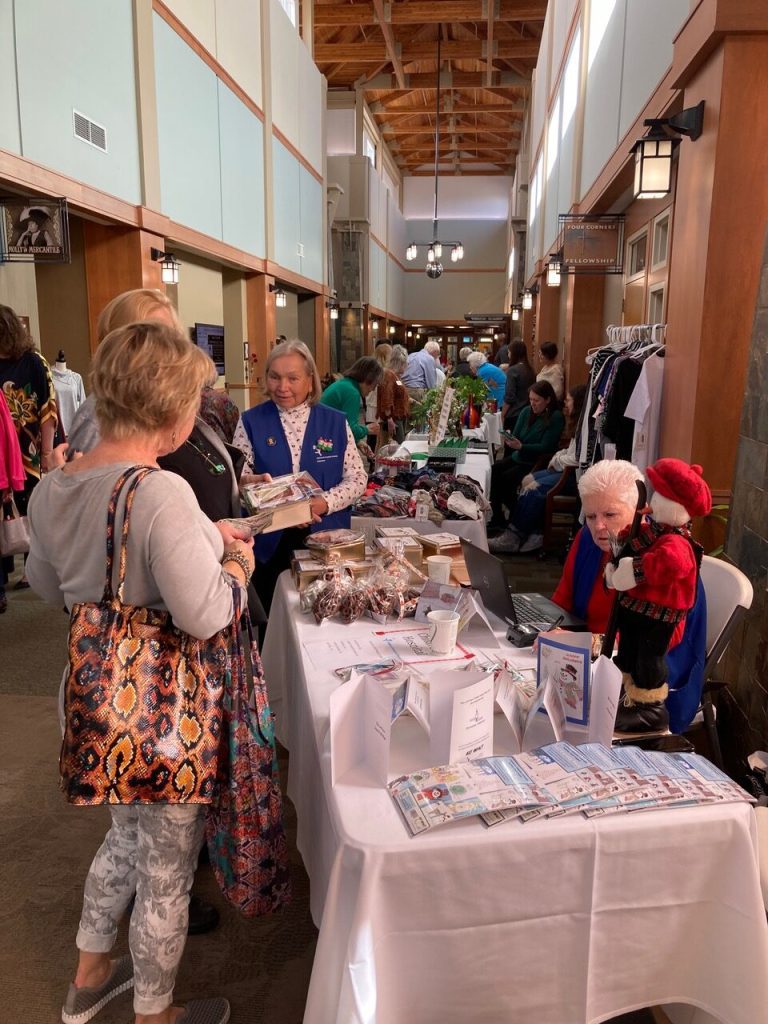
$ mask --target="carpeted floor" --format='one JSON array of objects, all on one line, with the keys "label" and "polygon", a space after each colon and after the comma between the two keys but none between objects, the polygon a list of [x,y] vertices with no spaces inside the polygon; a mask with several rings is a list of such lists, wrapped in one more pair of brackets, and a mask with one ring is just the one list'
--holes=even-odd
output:
[{"label": "carpeted floor", "polygon": [[[86,870],[106,830],[106,810],[69,807],[59,793],[57,764],[60,736],[56,707],[59,682],[65,660],[67,615],[46,606],[30,591],[8,590],[9,611],[0,617],[0,763],[3,772],[0,793],[0,839],[3,851],[3,884],[0,888],[0,1024],[52,1024],[59,1020],[59,1010],[76,962],[74,943]],[[221,924],[213,933],[188,939],[177,983],[177,1000],[223,994],[232,1002],[232,1024],[301,1024],[317,933],[309,915],[308,880],[295,847],[295,819],[292,806],[286,801],[286,825],[290,843],[294,897],[292,905],[276,917],[247,922],[225,906],[209,867],[199,868],[194,890],[220,908]],[[509,573],[517,589],[550,591],[561,571],[557,562],[540,563],[534,558],[509,558]],[[127,1024],[133,1020],[130,993],[118,998],[95,1019],[97,1024]],[[649,1011],[620,1018],[621,1024],[654,1024]],[[128,951],[125,927],[118,940],[117,952]],[[287,771],[287,755],[283,752],[280,769]]]}]

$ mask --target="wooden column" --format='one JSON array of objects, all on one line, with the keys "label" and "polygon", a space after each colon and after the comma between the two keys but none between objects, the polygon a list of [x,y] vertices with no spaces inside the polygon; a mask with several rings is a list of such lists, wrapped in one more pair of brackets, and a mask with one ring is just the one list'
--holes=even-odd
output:
[{"label": "wooden column", "polygon": [[315,359],[321,378],[330,371],[330,330],[329,311],[326,305],[326,298],[322,295],[317,295],[314,300],[315,332]]},{"label": "wooden column", "polygon": [[[560,288],[548,287],[544,277],[542,277],[539,293],[536,298],[537,308],[537,315],[534,350],[541,344],[548,341],[557,342],[559,335],[560,297]],[[561,288],[565,285],[561,284]]]},{"label": "wooden column", "polygon": [[667,346],[661,428],[661,454],[700,463],[712,490],[730,489],[734,475],[749,348],[768,211],[765,158],[768,147],[768,74],[768,7],[739,0],[702,0],[676,40],[673,69],[681,71],[675,84],[684,89],[684,107],[706,101],[703,135],[694,143],[684,137],[680,146],[669,282]]},{"label": "wooden column", "polygon": [[93,354],[98,344],[96,329],[98,315],[108,302],[122,292],[137,288],[154,288],[163,290],[160,265],[151,259],[150,250],[153,246],[163,250],[165,243],[164,238],[146,231],[130,227],[106,225],[83,220],[84,258],[88,312],[90,349]]},{"label": "wooden column", "polygon": [[265,392],[265,366],[267,357],[274,344],[276,336],[276,319],[274,298],[268,287],[274,283],[274,278],[267,275],[255,274],[246,276],[246,301],[248,340],[250,345],[251,359],[250,386],[251,405],[256,404],[263,399]]},{"label": "wooden column", "polygon": [[593,275],[563,275],[561,287],[567,287],[566,310],[566,320],[564,333],[565,343],[565,350],[563,354],[563,365],[567,387],[586,383],[588,378],[588,369],[585,360],[588,349],[602,343],[605,279],[603,275]]}]

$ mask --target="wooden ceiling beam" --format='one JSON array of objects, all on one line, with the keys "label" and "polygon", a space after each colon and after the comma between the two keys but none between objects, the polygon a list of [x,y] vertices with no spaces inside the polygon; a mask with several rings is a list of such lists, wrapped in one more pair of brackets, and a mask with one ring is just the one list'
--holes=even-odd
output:
[{"label": "wooden ceiling beam", "polygon": [[[537,59],[540,43],[534,39],[504,40],[493,41],[493,18],[489,23],[489,38],[487,42],[481,39],[444,41],[441,45],[443,59],[487,59],[493,72],[493,58],[504,59]],[[315,43],[314,60],[319,64],[331,62],[379,63],[389,58],[389,45],[373,42],[346,42]],[[435,59],[435,42],[403,42],[396,51],[403,63]],[[490,0],[491,8],[494,0]]]},{"label": "wooden ceiling beam", "polygon": [[[500,126],[483,124],[471,125],[463,125],[457,124],[449,130],[458,135],[497,134],[510,135],[518,140],[521,136],[520,126]],[[434,136],[434,127],[426,125],[400,127],[388,126],[382,126],[382,133],[385,140],[389,140],[397,136],[430,135]]]},{"label": "wooden ceiling beam", "polygon": [[[494,23],[498,6],[498,0],[485,0],[487,8],[487,27],[486,31],[487,41],[486,64],[486,77],[485,84],[490,85],[492,81],[494,66],[493,67],[494,47]],[[504,56],[500,52],[499,57]]]},{"label": "wooden ceiling beam", "polygon": [[[460,172],[458,176],[489,176],[493,173],[488,170],[467,170]],[[433,171],[427,170],[412,170],[409,172],[411,177],[433,177]],[[510,175],[514,174],[515,164],[513,163],[503,168],[504,172]],[[455,269],[461,269],[460,267]],[[451,270],[450,266],[448,269]]]},{"label": "wooden ceiling beam", "polygon": [[[394,25],[408,25],[430,23],[444,23],[479,22],[485,20],[484,0],[408,0],[408,2],[388,5],[389,11],[388,23]],[[315,3],[314,22],[316,26],[337,27],[344,25],[373,25],[379,22],[375,12],[375,0],[371,2],[343,3]],[[547,0],[500,0],[498,21],[544,22],[546,13]]]},{"label": "wooden ceiling beam", "polygon": [[[499,115],[508,115],[514,118],[523,118],[525,111],[525,105],[521,103],[517,104],[511,103],[504,104],[498,103],[479,104],[473,105],[462,105],[453,107],[452,113],[458,116],[494,114]],[[429,115],[434,113],[434,105],[420,105],[416,107],[408,107],[388,108],[379,103],[371,104],[371,111],[374,116],[383,118],[387,121],[392,118]]]},{"label": "wooden ceiling beam", "polygon": [[[491,86],[487,85],[485,72],[442,72],[440,76],[440,90],[472,88],[497,89],[501,88],[530,89],[530,76],[493,70]],[[437,85],[437,72],[405,74],[405,85],[398,85],[394,75],[382,74],[371,78],[364,87],[366,92],[375,90],[390,91],[398,88],[407,91],[422,89],[435,89]]]},{"label": "wooden ceiling beam", "polygon": [[[384,38],[386,50],[385,58],[392,62],[395,79],[399,88],[405,88],[405,78],[400,53],[400,45],[396,40],[391,26],[385,14],[384,0],[373,0],[373,6],[376,19],[381,29]],[[385,57],[378,57],[373,63],[377,63]]]}]

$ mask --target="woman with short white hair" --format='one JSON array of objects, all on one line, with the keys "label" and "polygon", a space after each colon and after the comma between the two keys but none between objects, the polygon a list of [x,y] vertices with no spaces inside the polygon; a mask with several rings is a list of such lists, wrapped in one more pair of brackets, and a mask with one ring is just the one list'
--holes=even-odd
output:
[{"label": "woman with short white hair", "polygon": [[[351,428],[344,413],[319,402],[322,392],[318,371],[311,353],[303,342],[294,338],[271,350],[265,366],[267,400],[243,413],[235,433],[234,444],[245,453],[247,472],[277,476],[304,471],[310,472],[323,491],[311,500],[312,522],[304,526],[258,535],[255,540],[256,569],[254,583],[262,603],[268,613],[278,576],[290,566],[293,550],[303,547],[308,532],[350,526],[350,505],[366,490],[367,479]],[[379,372],[379,364],[371,360]]]},{"label": "woman with short white hair", "polygon": [[471,352],[467,360],[472,374],[485,382],[489,390],[489,396],[497,402],[497,408],[501,409],[504,399],[504,394],[506,382],[506,376],[503,370],[488,361],[486,355],[481,352]]}]

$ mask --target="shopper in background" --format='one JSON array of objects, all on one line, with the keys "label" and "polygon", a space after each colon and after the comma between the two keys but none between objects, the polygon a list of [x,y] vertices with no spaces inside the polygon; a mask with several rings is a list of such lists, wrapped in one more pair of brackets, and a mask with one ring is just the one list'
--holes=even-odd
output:
[{"label": "shopper in background", "polygon": [[484,353],[480,352],[471,352],[467,360],[472,374],[485,382],[489,390],[489,397],[497,401],[497,409],[503,404],[506,377],[503,370],[488,361]]},{"label": "shopper in background", "polygon": [[[517,501],[510,517],[508,530],[489,541],[489,550],[495,553],[529,553],[539,550],[543,543],[543,529],[546,501],[549,491],[559,483],[566,468],[571,467],[575,469],[579,464],[576,449],[575,431],[586,395],[586,386],[578,385],[570,390],[566,397],[563,410],[566,418],[566,432],[571,438],[568,448],[555,452],[546,469],[535,471],[523,478]],[[559,493],[574,496],[577,492],[577,480],[574,472],[566,477],[563,489]]]},{"label": "shopper in background", "polygon": [[[378,390],[380,385],[376,385],[366,396],[364,404],[365,408],[365,419],[366,427],[374,423],[379,423],[380,419],[378,415]],[[382,370],[386,369],[392,350],[392,346],[384,342],[377,345],[374,351],[374,358],[380,363]],[[376,432],[368,429],[367,443],[371,448],[375,448],[377,439]]]},{"label": "shopper in background", "polygon": [[[365,491],[367,478],[350,424],[343,413],[320,403],[321,385],[315,362],[306,345],[298,340],[291,340],[272,350],[265,365],[265,378],[268,400],[243,413],[235,435],[235,443],[246,456],[246,471],[275,476],[308,471],[324,491],[311,501],[312,523],[304,527],[297,527],[260,535],[255,540],[256,569],[254,579],[257,592],[268,614],[278,576],[290,566],[293,550],[303,547],[308,532],[350,526],[350,507]],[[382,369],[374,359],[369,360],[379,375]],[[358,408],[361,394],[357,388]],[[330,390],[343,381],[331,385]]]},{"label": "shopper in background", "polygon": [[[14,491],[23,491],[26,479],[17,432],[2,390],[0,390],[0,515],[2,515],[2,506],[11,501]],[[7,574],[3,564],[5,560],[0,558],[0,615],[7,611],[6,585]]]},{"label": "shopper in background", "polygon": [[[32,339],[14,310],[7,306],[0,304],[0,384],[14,423],[21,451],[25,476],[24,487],[16,493],[15,499],[20,515],[26,515],[29,500],[43,473],[52,468],[54,438],[58,422],[58,414],[53,381],[48,363],[36,349]],[[6,576],[13,572],[14,560],[12,556],[3,559]],[[17,590],[29,586],[25,574],[16,584]]]},{"label": "shopper in background", "polygon": [[408,356],[406,368],[402,375],[402,379],[407,389],[412,402],[421,402],[426,391],[436,386],[437,380],[435,357],[440,355],[440,345],[434,341],[428,341],[421,350],[411,352]]},{"label": "shopper in background", "polygon": [[520,412],[528,405],[528,392],[535,379],[535,373],[529,362],[526,343],[518,339],[511,343],[509,349],[509,366],[506,372],[505,389],[502,410],[502,421],[505,429],[513,430]]},{"label": "shopper in background", "polygon": [[382,444],[389,440],[395,440],[399,443],[404,440],[406,423],[410,412],[410,398],[400,376],[406,367],[408,355],[406,349],[400,345],[395,345],[392,349],[384,376],[377,390],[377,414],[380,425],[380,437]]},{"label": "shopper in background", "polygon": [[467,361],[468,357],[472,351],[471,347],[465,346],[459,350],[458,355],[459,360],[449,376],[454,377],[466,376],[471,375],[472,372]]},{"label": "shopper in background", "polygon": [[[235,608],[233,583],[244,589],[253,568],[252,544],[224,525],[218,528],[203,515],[187,482],[158,468],[158,459],[185,444],[195,422],[201,388],[215,370],[210,359],[175,328],[155,321],[132,324],[109,333],[94,354],[92,381],[100,439],[90,452],[47,475],[30,502],[31,549],[28,569],[35,592],[57,607],[100,602],[104,587],[107,511],[116,483],[130,466],[157,467],[136,488],[128,535],[124,600],[127,604],[169,612],[177,628],[199,639],[208,639],[231,623]],[[67,1024],[90,1020],[106,1002],[133,985],[136,1020],[171,1024],[178,1012],[171,1006],[174,983],[188,927],[188,894],[203,839],[206,805],[161,802],[110,806],[111,827],[88,872],[77,940],[80,960],[61,1015]],[[230,1008],[223,998],[190,1003],[183,1018],[191,1024],[225,1024]],[[110,960],[120,921],[135,894],[129,934],[130,955]],[[183,680],[172,681],[173,699],[180,700]],[[117,511],[123,517],[124,495]]]},{"label": "shopper in background", "polygon": [[550,383],[554,391],[558,401],[562,400],[564,393],[564,372],[558,360],[558,348],[555,342],[545,342],[538,347],[540,369],[536,377],[536,381],[546,381]]},{"label": "shopper in background", "polygon": [[498,349],[493,359],[494,364],[506,370],[506,368],[510,361],[510,345],[505,342]]},{"label": "shopper in background", "polygon": [[536,462],[544,456],[549,457],[557,450],[564,427],[564,420],[550,383],[536,380],[529,390],[529,404],[520,414],[510,437],[504,437],[505,457],[492,466],[490,498],[492,517],[488,525],[489,530],[504,531],[508,525],[503,509],[505,505],[511,512],[514,508],[518,489],[523,479],[533,468]]},{"label": "shopper in background", "polygon": [[377,435],[379,431],[378,419],[367,427],[360,423],[361,406],[371,392],[376,389],[383,377],[383,366],[376,357],[361,357],[345,372],[343,377],[329,386],[321,395],[320,402],[324,405],[341,411],[346,417],[356,442],[366,442],[368,434]]}]

